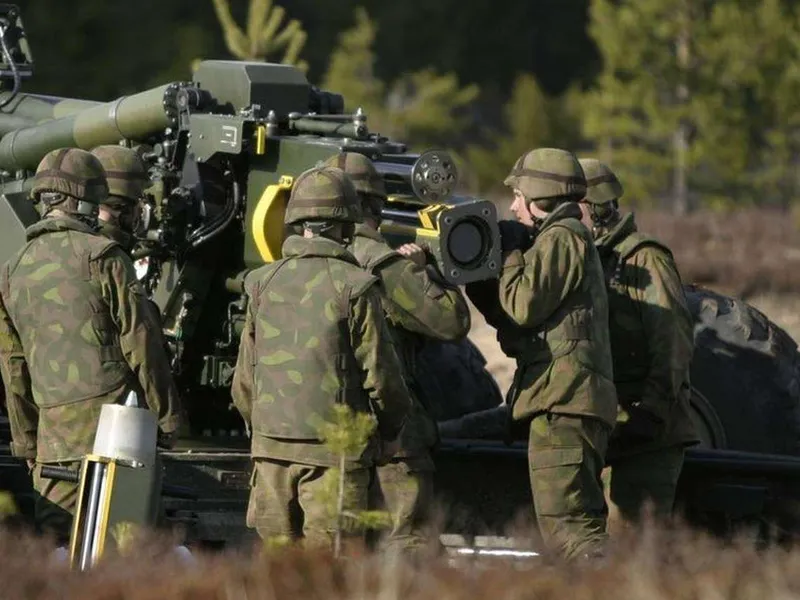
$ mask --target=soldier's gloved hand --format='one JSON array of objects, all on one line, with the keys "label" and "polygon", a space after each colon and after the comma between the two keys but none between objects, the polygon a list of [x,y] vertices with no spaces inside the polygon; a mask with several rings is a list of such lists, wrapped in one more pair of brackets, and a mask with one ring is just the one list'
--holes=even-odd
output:
[{"label": "soldier's gloved hand", "polygon": [[503,253],[518,249],[524,252],[532,246],[531,233],[529,228],[525,225],[516,221],[508,220],[500,220],[498,223],[501,240],[501,248]]},{"label": "soldier's gloved hand", "polygon": [[382,440],[381,443],[380,455],[377,460],[377,464],[381,466],[389,463],[392,458],[400,451],[400,440],[399,436],[394,440],[388,441]]},{"label": "soldier's gloved hand", "polygon": [[157,447],[163,449],[169,449],[173,448],[177,440],[178,435],[177,431],[166,433],[159,429],[158,433],[157,442]]},{"label": "soldier's gloved hand", "polygon": [[629,420],[623,423],[618,426],[620,437],[631,438],[643,440],[653,440],[661,433],[663,426],[663,421],[651,412],[635,404],[625,408],[629,416]]}]

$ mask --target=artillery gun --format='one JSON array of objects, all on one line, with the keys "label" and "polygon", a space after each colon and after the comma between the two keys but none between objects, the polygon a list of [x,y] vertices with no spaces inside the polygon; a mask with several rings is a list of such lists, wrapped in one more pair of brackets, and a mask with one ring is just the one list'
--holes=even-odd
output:
[{"label": "artillery gun", "polygon": [[[149,163],[152,186],[138,226],[135,254],[139,276],[160,310],[174,372],[190,419],[175,450],[163,453],[166,483],[194,489],[195,499],[164,499],[171,520],[188,525],[191,538],[220,545],[242,538],[250,469],[244,425],[231,404],[229,392],[244,316],[242,279],[249,270],[280,257],[285,203],[297,174],[343,149],[368,155],[384,178],[389,193],[382,229],[392,244],[415,239],[433,254],[447,280],[459,284],[498,276],[500,245],[494,205],[458,194],[456,164],[444,150],[410,153],[405,145],[369,131],[363,112],[346,113],[342,96],[315,88],[295,67],[268,63],[214,60],[201,62],[191,81],[171,82],[108,103],[22,93],[22,81],[33,75],[33,62],[17,7],[0,4],[0,261],[6,261],[24,242],[24,229],[40,218],[28,197],[33,171],[46,152],[61,147],[92,148],[100,144],[119,143],[138,146]],[[760,522],[769,519],[794,528],[795,483],[800,473],[800,359],[792,339],[750,306],[707,290],[686,287],[696,326],[692,408],[704,444],[689,451],[678,498],[691,520],[724,532],[732,521]],[[521,509],[531,513],[524,440],[506,444],[497,421],[503,398],[479,351],[468,340],[458,344],[429,343],[414,375],[444,434],[436,455],[439,496],[453,507],[445,531],[465,535],[499,532]],[[16,491],[24,508],[31,485],[22,466],[0,449],[0,482]]]}]

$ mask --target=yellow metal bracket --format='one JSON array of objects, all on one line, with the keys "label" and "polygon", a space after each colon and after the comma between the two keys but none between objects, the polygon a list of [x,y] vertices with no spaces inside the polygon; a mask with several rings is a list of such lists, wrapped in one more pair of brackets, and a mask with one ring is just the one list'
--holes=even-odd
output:
[{"label": "yellow metal bracket", "polygon": [[277,183],[266,187],[257,203],[253,214],[251,232],[257,249],[262,259],[268,263],[277,260],[281,257],[281,251],[284,235],[284,216],[287,202],[294,180],[292,176],[282,175]]}]

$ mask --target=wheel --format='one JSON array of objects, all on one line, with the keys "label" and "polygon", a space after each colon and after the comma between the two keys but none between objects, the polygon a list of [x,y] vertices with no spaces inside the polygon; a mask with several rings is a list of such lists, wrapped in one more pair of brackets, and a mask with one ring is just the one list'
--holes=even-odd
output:
[{"label": "wheel", "polygon": [[693,410],[701,438],[717,447],[754,452],[800,455],[800,355],[796,344],[788,334],[756,309],[739,299],[727,297],[700,287],[686,286],[687,301],[695,323],[695,350],[691,368],[691,382],[694,389]]},{"label": "wheel", "polygon": [[486,360],[480,350],[466,337],[463,341],[451,343],[434,341],[428,341],[417,357],[415,375],[416,390],[432,417],[439,422],[497,406],[503,402],[503,396],[496,381],[486,368]]}]

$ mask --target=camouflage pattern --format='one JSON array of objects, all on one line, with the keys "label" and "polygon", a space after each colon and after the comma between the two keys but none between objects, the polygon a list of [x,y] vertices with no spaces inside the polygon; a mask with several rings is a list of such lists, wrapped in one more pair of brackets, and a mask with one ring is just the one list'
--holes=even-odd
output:
[{"label": "camouflage pattern", "polygon": [[548,549],[570,559],[600,551],[607,539],[606,524],[608,510],[605,502],[601,480],[609,428],[597,419],[547,413],[536,417],[531,421],[528,450],[529,470],[537,522],[544,542]]},{"label": "camouflage pattern", "polygon": [[362,154],[355,152],[344,152],[328,158],[323,164],[340,169],[348,175],[361,199],[362,209],[366,215],[379,220],[383,202],[388,198],[383,178],[376,170],[372,161]]},{"label": "camouflage pattern", "polygon": [[36,200],[42,192],[57,192],[94,204],[102,204],[108,196],[108,186],[102,165],[97,158],[87,151],[76,148],[63,148],[52,151],[45,155],[39,164],[34,177],[31,195]]},{"label": "camouflage pattern", "polygon": [[129,253],[135,244],[133,233],[134,216],[139,207],[139,201],[150,182],[147,170],[147,165],[136,150],[118,145],[103,145],[93,149],[92,154],[100,160],[107,178],[109,190],[109,196],[103,204],[113,211],[118,211],[115,216],[107,217],[99,215],[98,232],[104,236],[115,241]]},{"label": "camouflage pattern", "polygon": [[434,470],[423,461],[406,458],[399,458],[377,468],[377,474],[369,491],[369,509],[387,511],[391,517],[391,526],[381,535],[380,548],[390,551],[413,551],[424,548],[432,541],[437,542],[437,537],[426,530],[431,524],[432,510],[434,499]]},{"label": "camouflage pattern", "polygon": [[[334,538],[336,521],[335,500],[333,504],[319,500],[330,496],[329,490],[337,485],[329,480],[337,472],[328,468],[257,458],[254,462],[250,496],[246,516],[246,526],[256,530],[262,540],[286,540],[299,543],[306,547],[331,547]],[[348,492],[345,496],[344,510],[356,512],[367,510],[368,490],[371,481],[374,477],[374,468],[359,468],[346,471],[345,486]],[[355,528],[347,528],[343,532],[344,538],[364,540],[365,531]]]},{"label": "camouflage pattern", "polygon": [[584,200],[591,204],[604,204],[618,199],[622,197],[624,191],[622,185],[614,173],[608,166],[596,159],[580,159],[579,162],[582,168],[586,179],[587,189]]},{"label": "camouflage pattern", "polygon": [[[524,252],[518,248],[505,254],[503,268],[498,283],[471,286],[470,296],[489,324],[497,328],[501,349],[516,360],[517,367],[507,401],[517,428],[530,420],[529,466],[535,510],[545,544],[569,557],[591,552],[604,542],[606,513],[601,476],[609,436],[617,413],[610,349],[607,297],[601,263],[588,230],[580,223],[581,211],[573,201],[560,204],[540,225],[532,246]],[[496,304],[490,296],[496,291],[499,298]]]},{"label": "camouflage pattern", "polygon": [[[690,416],[690,366],[694,349],[693,322],[685,298],[679,273],[669,250],[654,240],[638,233],[633,215],[629,213],[612,226],[602,231],[596,242],[605,269],[608,282],[611,345],[618,402],[618,427],[610,443],[609,461],[615,456],[698,442]],[[636,425],[632,420],[645,416],[655,419],[659,426],[651,439],[632,438],[624,434],[625,425]]]},{"label": "camouflage pattern", "polygon": [[597,244],[607,277],[610,309],[610,329],[615,381],[619,403],[617,425],[609,442],[607,486],[612,503],[612,515],[618,520],[637,519],[645,498],[653,503],[658,517],[667,515],[672,506],[681,469],[684,447],[699,441],[690,414],[690,365],[693,353],[693,324],[684,295],[681,280],[670,251],[655,240],[638,233],[633,215],[629,214],[607,227],[598,229]]},{"label": "camouflage pattern", "polygon": [[[233,401],[252,430],[252,454],[254,458],[265,458],[317,466],[337,466],[338,460],[319,440],[317,425],[330,420],[334,403],[347,403],[353,410],[374,414],[380,438],[391,441],[399,435],[410,407],[409,392],[381,308],[377,279],[362,270],[353,256],[338,242],[319,236],[308,238],[292,235],[283,244],[283,259],[252,271],[245,280],[248,307],[232,388]],[[374,464],[378,440],[376,436],[360,456],[347,456],[346,468],[361,468]]]},{"label": "camouflage pattern", "polygon": [[670,516],[673,508],[677,485],[684,461],[685,448],[679,444],[673,446],[648,452],[624,456],[614,462],[613,466],[605,468],[602,476],[607,503],[609,508],[608,531],[612,537],[619,535],[624,529],[634,526],[640,519],[646,507],[656,519],[664,519]]},{"label": "camouflage pattern", "polygon": [[[504,181],[505,185],[519,190],[528,200],[543,200],[566,196],[580,198],[586,193],[586,183],[582,169],[576,157],[569,151],[553,148],[537,148],[526,153],[517,159],[510,173]],[[552,206],[547,208],[541,206],[546,210],[552,210]]]},{"label": "camouflage pattern", "polygon": [[136,204],[150,183],[146,164],[136,150],[118,145],[103,145],[94,148],[91,152],[102,164],[107,180],[109,198],[103,203],[108,205],[123,204]]},{"label": "camouflage pattern", "polygon": [[105,403],[122,403],[130,390],[134,390],[157,415],[163,433],[175,432],[180,422],[180,404],[159,330],[152,327],[145,293],[135,276],[133,265],[117,244],[92,234],[92,228],[74,218],[46,218],[27,229],[27,244],[4,266],[0,286],[3,300],[2,335],[4,342],[2,365],[13,439],[13,454],[45,463],[77,460],[90,451],[101,408]]},{"label": "camouflage pattern", "polygon": [[434,464],[429,452],[438,440],[436,424],[422,404],[424,397],[417,393],[413,380],[417,358],[427,339],[446,341],[459,341],[467,335],[470,325],[469,309],[458,288],[444,283],[442,276],[437,276],[433,266],[423,267],[390,248],[377,230],[359,223],[349,249],[361,265],[370,273],[380,278],[383,285],[382,304],[390,326],[390,330],[403,364],[407,382],[413,395],[410,416],[400,438],[401,448],[393,462],[378,469],[379,473],[376,485],[383,489],[374,492],[393,515],[394,525],[388,536],[392,543],[410,547],[420,544],[423,540],[421,516],[428,510],[422,503],[432,500],[428,492],[432,485]]},{"label": "camouflage pattern", "polygon": [[316,167],[301,173],[294,182],[285,213],[284,224],[289,225],[307,221],[333,221],[359,223],[364,219],[358,197],[351,181],[340,169],[329,167]]},{"label": "camouflage pattern", "polygon": [[564,203],[545,219],[531,248],[524,253],[516,249],[506,255],[499,281],[500,305],[518,327],[509,332],[505,344],[512,347],[517,364],[511,399],[514,420],[522,420],[546,411],[596,418],[611,426],[615,423],[617,407],[614,387],[608,326],[608,302],[600,259],[588,231],[579,221],[580,211],[576,203]]}]

